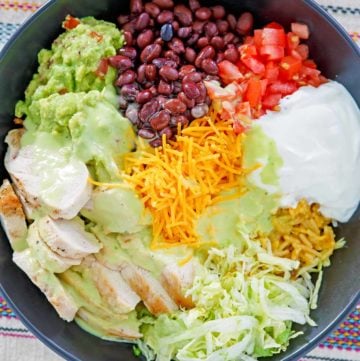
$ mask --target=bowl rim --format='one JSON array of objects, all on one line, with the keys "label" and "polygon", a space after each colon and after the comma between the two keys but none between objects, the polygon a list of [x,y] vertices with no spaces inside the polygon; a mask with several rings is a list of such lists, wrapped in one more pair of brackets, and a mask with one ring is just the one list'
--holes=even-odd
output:
[{"label": "bowl rim", "polygon": [[[36,327],[27,318],[11,299],[0,281],[0,290],[3,297],[13,310],[18,318],[33,335],[56,354],[70,361],[81,361],[81,360],[60,346],[54,341],[48,337]],[[282,361],[291,361],[308,353],[314,348],[348,316],[352,310],[360,301],[360,290],[359,290],[332,322],[327,325],[320,333],[313,338],[305,345],[290,355],[285,357]],[[319,4],[314,0],[300,0],[316,12],[330,24],[342,37],[357,55],[360,59],[360,47],[353,41],[348,33],[342,25]],[[48,0],[35,12],[24,21],[9,39],[0,51],[0,62],[12,46],[14,41],[42,14],[49,8],[55,4],[58,0]]]}]

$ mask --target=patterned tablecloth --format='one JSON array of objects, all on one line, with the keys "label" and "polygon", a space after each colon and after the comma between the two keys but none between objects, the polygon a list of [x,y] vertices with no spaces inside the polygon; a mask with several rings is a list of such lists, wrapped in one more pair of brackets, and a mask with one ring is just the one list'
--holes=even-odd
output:
[{"label": "patterned tablecloth", "polygon": [[[8,307],[5,300],[0,296],[0,361],[58,361],[62,360],[38,341],[22,324]],[[326,340],[300,361],[338,361],[343,360],[360,361],[360,304],[348,317],[346,321],[340,325],[338,329],[326,338]],[[45,0],[30,0],[26,1],[22,0],[0,0],[0,49],[24,20],[28,16],[38,9]],[[318,2],[342,24],[351,35],[354,40],[360,45],[360,0],[318,0]]]}]

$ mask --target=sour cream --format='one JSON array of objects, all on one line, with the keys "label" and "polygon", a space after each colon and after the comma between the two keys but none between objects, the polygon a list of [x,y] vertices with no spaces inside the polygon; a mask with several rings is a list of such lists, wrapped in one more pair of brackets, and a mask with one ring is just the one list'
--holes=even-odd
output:
[{"label": "sour cream", "polygon": [[360,198],[360,111],[350,94],[341,84],[332,81],[316,88],[310,86],[302,87],[292,95],[282,100],[280,104],[281,110],[277,112],[269,112],[257,121],[265,133],[275,141],[279,154],[283,161],[283,165],[278,172],[281,197],[281,207],[294,207],[300,199],[304,198],[310,203],[315,202],[320,204],[322,215],[341,222],[347,222],[357,208]]}]

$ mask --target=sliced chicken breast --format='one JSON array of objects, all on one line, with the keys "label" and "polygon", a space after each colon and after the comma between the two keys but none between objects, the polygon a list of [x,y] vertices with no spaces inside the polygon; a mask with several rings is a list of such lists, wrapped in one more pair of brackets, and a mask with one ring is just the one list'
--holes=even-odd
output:
[{"label": "sliced chicken breast", "polygon": [[53,218],[57,218],[72,219],[78,214],[80,210],[90,199],[92,186],[88,183],[89,172],[85,164],[76,158],[67,159],[64,153],[54,150],[43,149],[34,145],[28,145],[19,149],[20,143],[18,139],[20,133],[11,131],[8,135],[5,140],[9,145],[5,159],[5,166],[18,190],[30,205],[33,208],[45,207]]},{"label": "sliced chicken breast", "polygon": [[170,313],[177,310],[177,306],[162,286],[159,281],[152,276],[150,272],[142,268],[129,263],[124,263],[120,270],[121,275],[133,290],[141,298],[145,305],[152,314],[157,316],[163,313]]},{"label": "sliced chicken breast", "polygon": [[80,219],[68,220],[55,220],[47,216],[39,219],[38,224],[39,233],[41,237],[52,251],[64,257],[71,258],[82,258],[94,253],[97,253],[102,247],[93,234],[85,231],[84,225]]},{"label": "sliced chicken breast", "polygon": [[107,268],[97,262],[96,262],[91,266],[93,278],[99,292],[116,313],[127,313],[135,309],[136,305],[141,301],[139,296],[132,290],[122,277],[118,271],[114,271]]},{"label": "sliced chicken breast", "polygon": [[195,268],[194,261],[191,260],[184,265],[180,267],[177,263],[168,264],[164,269],[161,276],[161,282],[163,286],[177,305],[181,307],[188,308],[195,307],[191,297],[185,297],[185,290],[190,287],[193,283],[195,275]]},{"label": "sliced chicken breast", "polygon": [[80,308],[76,320],[86,329],[89,325],[92,330],[96,330],[101,338],[119,338],[123,339],[132,340],[137,339],[142,337],[142,335],[139,331],[138,325],[134,322],[123,320],[116,322],[116,320],[105,320],[98,317],[84,308]]},{"label": "sliced chicken breast", "polygon": [[8,163],[16,158],[20,149],[20,145],[21,139],[24,133],[25,133],[25,128],[20,128],[22,129],[14,129],[10,130],[5,138],[5,142],[8,144],[8,148],[7,152],[5,156],[5,163]]},{"label": "sliced chicken breast", "polygon": [[[10,172],[9,173],[11,178],[14,184],[14,188],[20,199],[23,205],[25,211],[27,215],[30,219],[33,219],[32,215],[41,205],[37,195],[33,195],[29,193],[27,193],[23,183],[20,178]],[[11,166],[17,157],[19,153],[21,144],[20,145],[21,139],[26,129],[14,129],[10,130],[5,139],[5,141],[8,145],[8,148],[5,157],[4,161],[6,169]]]},{"label": "sliced chicken breast", "polygon": [[0,188],[0,220],[2,225],[9,240],[11,246],[14,251],[20,251],[24,250],[27,246],[26,240],[27,232],[27,226],[24,212],[20,201],[10,183],[6,178]]},{"label": "sliced chicken breast", "polygon": [[61,273],[65,271],[74,265],[79,265],[81,262],[81,258],[69,258],[61,256],[51,250],[44,241],[41,237],[39,233],[37,223],[35,222],[29,227],[27,241],[28,244],[33,253],[34,256],[43,268],[51,272],[56,273]]},{"label": "sliced chicken breast", "polygon": [[36,218],[36,210],[40,208],[40,204],[38,201],[38,204],[34,206],[34,204],[29,202],[21,192],[12,178],[13,182],[12,186],[13,186],[14,191],[18,197],[20,202],[21,202],[22,207],[27,221],[31,222],[32,221]]},{"label": "sliced chicken breast", "polygon": [[53,306],[61,318],[69,322],[73,320],[78,310],[78,307],[73,299],[65,290],[55,275],[41,268],[40,264],[36,260],[32,255],[30,249],[20,252],[15,252],[13,255],[13,261],[31,280],[44,294],[48,300]]}]

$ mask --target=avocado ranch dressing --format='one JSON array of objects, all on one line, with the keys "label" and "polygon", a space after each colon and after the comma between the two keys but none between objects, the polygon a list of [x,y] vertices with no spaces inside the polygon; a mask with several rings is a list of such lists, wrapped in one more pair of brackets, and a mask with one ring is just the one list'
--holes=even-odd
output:
[{"label": "avocado ranch dressing", "polygon": [[[292,322],[313,324],[309,316],[310,308],[308,300],[315,291],[311,281],[293,281],[290,272],[299,266],[297,261],[272,256],[250,238],[259,234],[269,234],[273,228],[271,217],[279,207],[282,198],[283,180],[279,175],[284,167],[292,166],[286,152],[292,149],[286,141],[286,134],[276,138],[277,113],[271,112],[261,119],[246,133],[243,143],[243,168],[254,169],[245,180],[246,192],[240,197],[208,207],[194,223],[200,241],[208,245],[196,250],[184,245],[167,249],[151,250],[152,216],[134,190],[120,180],[126,154],[135,150],[136,137],[131,124],[118,110],[115,85],[116,71],[110,67],[105,75],[96,74],[101,59],[114,55],[125,44],[123,35],[114,24],[85,17],[77,27],[62,34],[54,42],[51,49],[39,52],[39,68],[26,90],[25,99],[16,105],[16,117],[25,117],[24,124],[26,131],[21,140],[21,150],[30,149],[35,155],[35,172],[42,175],[39,186],[42,199],[51,205],[72,187],[74,176],[89,183],[90,199],[75,216],[80,216],[84,221],[85,230],[95,236],[102,246],[98,252],[85,258],[81,264],[75,265],[59,274],[41,270],[38,276],[54,286],[59,280],[79,308],[75,320],[85,330],[104,339],[123,341],[120,330],[126,330],[137,338],[143,335],[144,341],[135,341],[149,359],[153,357],[150,347],[167,361],[179,348],[182,359],[195,356],[187,348],[201,349],[203,338],[222,337],[220,344],[236,343],[255,356],[269,356],[284,349],[291,338],[298,335],[291,330]],[[129,313],[120,313],[105,296],[107,290],[99,288],[96,270],[90,265],[96,260],[109,271],[119,272],[123,264],[130,263],[145,269],[160,283],[165,268],[172,265],[186,264],[190,258],[194,261],[194,283],[184,295],[190,294],[197,302],[194,308],[178,310],[169,315],[152,316],[141,303]],[[32,214],[35,221],[48,214],[49,209],[41,207]],[[237,287],[239,283],[250,299],[246,300]],[[94,180],[98,187],[92,187],[88,181],[89,176]],[[40,255],[31,249],[34,260]],[[357,114],[349,106],[348,113]],[[300,91],[300,98],[309,91]],[[293,115],[285,113],[283,120]],[[283,140],[286,148],[278,146]],[[262,120],[269,117],[269,125]],[[284,272],[284,280],[277,275]],[[231,190],[222,195],[231,195]],[[214,334],[208,336],[210,328]]]}]

